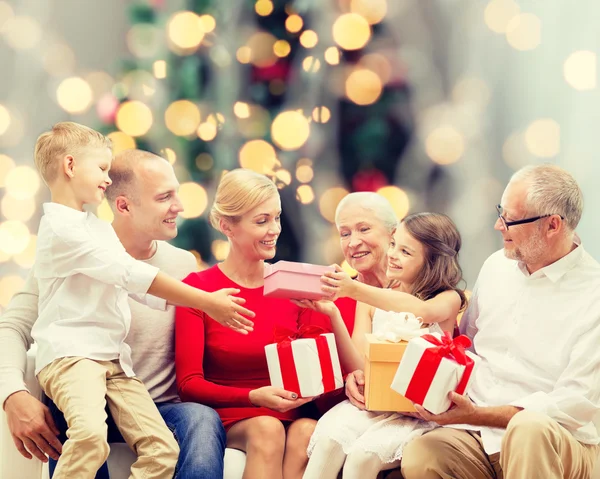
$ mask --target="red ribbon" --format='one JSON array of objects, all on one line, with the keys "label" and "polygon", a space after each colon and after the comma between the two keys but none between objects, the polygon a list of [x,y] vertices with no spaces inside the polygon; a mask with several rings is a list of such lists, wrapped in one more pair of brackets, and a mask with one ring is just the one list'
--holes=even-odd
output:
[{"label": "red ribbon", "polygon": [[461,335],[453,339],[451,333],[445,331],[440,341],[438,337],[431,335],[423,335],[422,338],[435,345],[435,347],[427,348],[423,354],[414,372],[406,392],[405,397],[418,404],[422,405],[440,364],[443,358],[453,359],[456,363],[466,366],[459,383],[455,389],[455,392],[462,395],[465,391],[474,366],[474,361],[466,353],[465,349],[471,345],[471,341],[467,336]]},{"label": "red ribbon", "polygon": [[303,325],[296,331],[280,328],[275,328],[274,333],[274,338],[276,343],[284,389],[297,393],[300,397],[300,388],[298,376],[294,360],[291,342],[297,339],[304,339],[311,338],[315,339],[322,375],[322,379],[324,387],[324,392],[330,391],[335,389],[335,378],[329,345],[326,337],[321,335],[328,332],[319,326],[311,325]]}]

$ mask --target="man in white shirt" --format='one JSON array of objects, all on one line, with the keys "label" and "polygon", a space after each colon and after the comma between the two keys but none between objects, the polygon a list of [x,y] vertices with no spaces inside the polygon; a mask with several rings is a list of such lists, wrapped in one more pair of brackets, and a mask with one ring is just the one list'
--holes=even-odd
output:
[{"label": "man in white shirt", "polygon": [[[132,348],[132,362],[137,375],[144,383],[167,425],[174,431],[180,444],[177,479],[221,477],[223,473],[224,432],[218,415],[210,408],[197,404],[179,402],[175,382],[174,351],[174,310],[156,311],[130,300],[132,319],[127,342]],[[198,268],[192,254],[174,247],[163,241],[174,238],[178,232],[174,221],[183,209],[177,195],[178,184],[172,168],[167,161],[147,152],[132,149],[117,156],[112,165],[111,174],[113,184],[107,189],[107,198],[116,216],[112,226],[129,255],[180,279]],[[15,444],[25,457],[31,457],[30,453],[43,460],[46,454],[56,460],[62,447],[56,437],[58,431],[47,408],[29,394],[23,382],[23,375],[26,351],[32,341],[31,332],[38,315],[38,290],[36,281],[29,277],[22,291],[14,297],[0,321],[0,402],[4,407]]]},{"label": "man in white shirt", "polygon": [[504,250],[493,254],[483,265],[468,309],[461,323],[461,330],[472,338],[475,350],[481,359],[466,398],[451,392],[454,407],[445,413],[434,416],[418,406],[418,411],[424,419],[451,426],[435,429],[405,446],[401,469],[404,479],[472,478],[581,479],[590,478],[599,450],[600,439],[593,421],[600,410],[600,265],[584,249],[574,231],[581,217],[583,203],[580,189],[572,176],[555,165],[528,166],[514,174],[503,195],[495,227],[503,236]]}]

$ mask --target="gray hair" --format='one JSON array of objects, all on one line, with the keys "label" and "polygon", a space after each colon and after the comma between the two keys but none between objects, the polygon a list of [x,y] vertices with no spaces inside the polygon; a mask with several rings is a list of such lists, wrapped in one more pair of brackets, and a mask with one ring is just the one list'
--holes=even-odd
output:
[{"label": "gray hair", "polygon": [[399,221],[395,212],[389,201],[383,196],[373,192],[355,192],[347,195],[341,200],[337,207],[335,215],[335,223],[339,228],[339,216],[344,209],[351,207],[358,207],[373,212],[374,216],[379,220],[390,233],[397,228]]},{"label": "gray hair", "polygon": [[556,165],[548,164],[527,166],[519,170],[512,176],[511,181],[524,181],[528,183],[526,206],[535,215],[547,215],[556,214],[562,216],[569,230],[574,231],[581,219],[583,208],[583,197],[582,192],[576,181],[571,174]]}]

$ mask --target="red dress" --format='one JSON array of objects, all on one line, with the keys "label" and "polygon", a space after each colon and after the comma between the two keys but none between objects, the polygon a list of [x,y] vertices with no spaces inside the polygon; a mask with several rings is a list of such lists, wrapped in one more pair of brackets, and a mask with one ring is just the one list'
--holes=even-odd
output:
[{"label": "red dress", "polygon": [[253,406],[249,400],[250,391],[270,384],[264,346],[273,342],[273,329],[275,325],[295,330],[302,324],[311,322],[311,311],[296,306],[288,300],[263,297],[263,287],[249,289],[234,283],[216,265],[206,270],[190,274],[184,281],[188,285],[210,292],[225,288],[240,288],[239,296],[246,300],[245,307],[256,313],[254,320],[254,331],[246,335],[239,334],[209,318],[204,312],[182,307],[176,308],[175,359],[178,391],[182,401],[193,401],[213,407],[220,416],[226,431],[238,421],[252,417],[269,415],[289,423],[302,415],[298,408],[282,413],[265,408]]}]

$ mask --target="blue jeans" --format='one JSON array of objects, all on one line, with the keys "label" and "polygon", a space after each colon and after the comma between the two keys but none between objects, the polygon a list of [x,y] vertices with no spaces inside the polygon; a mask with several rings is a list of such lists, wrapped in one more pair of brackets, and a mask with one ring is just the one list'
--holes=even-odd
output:
[{"label": "blue jeans", "polygon": [[[210,407],[195,403],[183,403],[168,402],[157,403],[157,407],[165,422],[174,435],[180,447],[180,453],[174,479],[206,479],[223,478],[224,468],[224,453],[226,445],[226,435],[218,414]],[[50,408],[57,426],[61,432],[59,439],[65,443],[67,426],[62,414],[54,404],[48,400]],[[109,414],[108,422],[108,442],[124,442]],[[106,462],[98,471],[95,479],[110,479]],[[49,465],[50,477],[52,477],[57,462],[50,458]]]}]

